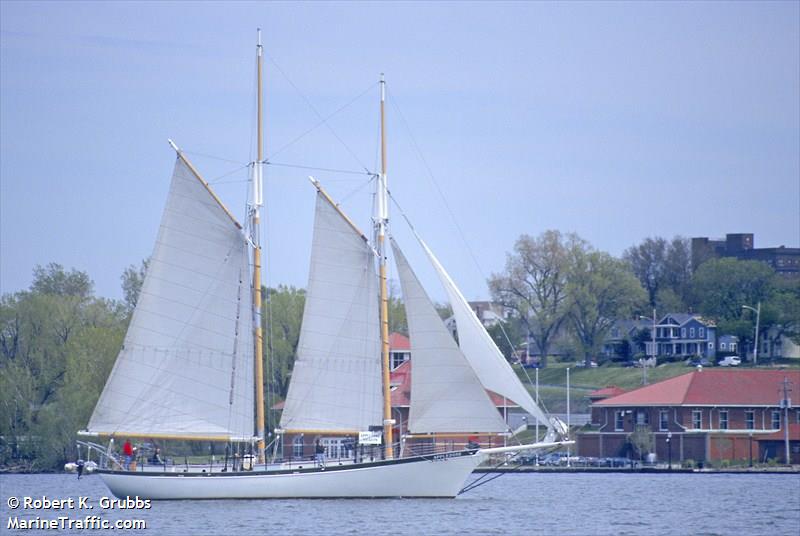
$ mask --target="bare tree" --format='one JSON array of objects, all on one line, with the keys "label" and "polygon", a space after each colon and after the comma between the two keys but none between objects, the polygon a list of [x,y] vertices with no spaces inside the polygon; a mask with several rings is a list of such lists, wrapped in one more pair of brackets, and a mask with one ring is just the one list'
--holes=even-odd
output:
[{"label": "bare tree", "polygon": [[488,281],[493,300],[514,311],[519,317],[524,328],[540,349],[544,364],[549,351],[551,343],[566,319],[570,306],[567,294],[567,279],[569,271],[571,251],[578,249],[586,249],[589,245],[575,234],[563,234],[555,230],[549,230],[534,238],[528,235],[523,235],[516,241],[513,253],[508,255],[505,270],[499,274],[493,274]]}]

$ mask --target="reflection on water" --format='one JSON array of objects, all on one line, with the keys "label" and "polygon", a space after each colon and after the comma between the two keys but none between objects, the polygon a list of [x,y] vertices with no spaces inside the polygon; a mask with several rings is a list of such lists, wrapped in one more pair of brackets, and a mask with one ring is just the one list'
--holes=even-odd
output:
[{"label": "reflection on water", "polygon": [[[0,484],[2,495],[2,532],[6,532],[9,516],[54,519],[61,515],[77,518],[98,514],[107,519],[144,519],[149,529],[139,533],[152,535],[221,534],[364,534],[555,535],[778,535],[797,536],[800,531],[800,475],[670,474],[558,474],[508,474],[457,499],[311,500],[172,501],[154,502],[149,510],[103,511],[98,504],[99,498],[111,495],[96,475],[78,479],[73,475],[1,475]],[[9,496],[44,496],[53,499],[88,496],[94,510],[11,511],[7,504]],[[72,531],[85,535],[106,531]],[[123,531],[131,535],[140,531]]]}]

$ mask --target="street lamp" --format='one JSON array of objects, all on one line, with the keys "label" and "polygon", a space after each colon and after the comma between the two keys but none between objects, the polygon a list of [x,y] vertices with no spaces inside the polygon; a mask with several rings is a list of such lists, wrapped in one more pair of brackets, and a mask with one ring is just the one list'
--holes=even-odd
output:
[{"label": "street lamp", "polygon": [[666,443],[667,441],[668,451],[668,470],[671,471],[672,467],[672,456],[671,452],[672,448],[671,440],[672,436],[672,432],[670,430],[667,434]]},{"label": "street lamp", "polygon": [[753,359],[754,365],[757,365],[758,345],[759,326],[760,318],[760,306],[761,304],[759,300],[756,308],[746,305],[742,305],[742,309],[748,309],[756,313],[757,317],[756,320],[755,335],[754,340],[754,348]]},{"label": "street lamp", "polygon": [[[653,308],[653,315],[652,319],[653,323],[652,332],[652,358],[655,366],[656,359],[656,308]],[[647,375],[646,371],[647,365],[645,360],[640,360],[642,365],[643,373],[643,379],[642,381],[643,385],[647,385]],[[639,319],[649,320],[649,318],[641,315],[639,315]]]}]

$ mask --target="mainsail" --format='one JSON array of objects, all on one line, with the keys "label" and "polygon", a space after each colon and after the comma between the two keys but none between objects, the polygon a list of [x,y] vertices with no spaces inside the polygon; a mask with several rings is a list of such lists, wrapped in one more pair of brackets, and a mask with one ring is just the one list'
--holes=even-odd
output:
[{"label": "mainsail", "polygon": [[375,256],[367,241],[337,209],[326,195],[318,192],[308,287],[296,358],[281,420],[281,428],[288,430],[361,431],[382,424],[381,362],[378,303],[378,280],[374,268]]},{"label": "mainsail", "polygon": [[458,288],[425,242],[417,235],[418,240],[425,251],[448,295],[455,316],[460,349],[471,365],[484,387],[516,403],[551,430],[552,424],[539,407],[519,380],[509,364],[486,331]]},{"label": "mainsail", "polygon": [[247,242],[239,226],[180,155],[175,165],[167,202],[162,218],[156,243],[123,346],[88,425],[88,433],[157,436],[250,438],[254,435],[253,316],[250,303],[249,264]]},{"label": "mainsail", "polygon": [[411,433],[477,432],[505,432],[507,427],[473,370],[442,321],[424,289],[397,244],[392,239],[392,246],[402,288],[407,316],[413,361],[411,401],[408,428]]}]

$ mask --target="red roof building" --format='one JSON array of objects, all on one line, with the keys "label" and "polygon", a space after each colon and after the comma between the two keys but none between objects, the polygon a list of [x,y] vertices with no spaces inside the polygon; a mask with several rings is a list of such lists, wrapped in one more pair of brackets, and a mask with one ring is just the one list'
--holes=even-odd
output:
[{"label": "red roof building", "polygon": [[785,464],[785,448],[777,448],[777,436],[782,438],[786,425],[790,425],[790,458],[795,463],[800,463],[800,438],[794,439],[794,428],[800,421],[798,408],[784,409],[781,404],[784,380],[795,393],[795,399],[800,399],[800,370],[739,370],[705,369],[692,372],[629,391],[606,397],[603,389],[592,393],[592,429],[578,435],[578,453],[585,456],[614,456],[637,457],[643,455],[641,437],[649,435],[652,440],[652,450],[659,459],[678,461],[691,459],[697,462],[738,461],[755,461],[773,458]]}]

